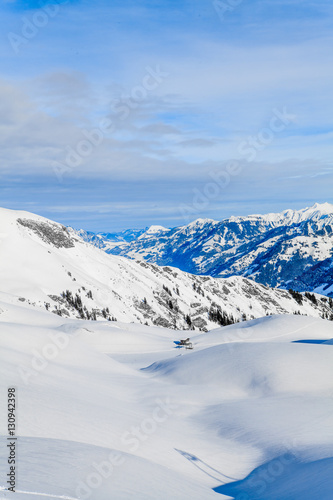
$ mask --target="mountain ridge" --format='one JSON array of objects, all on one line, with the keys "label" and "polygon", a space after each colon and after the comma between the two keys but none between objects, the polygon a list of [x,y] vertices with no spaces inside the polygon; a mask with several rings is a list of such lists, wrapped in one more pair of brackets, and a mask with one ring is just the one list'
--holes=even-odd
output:
[{"label": "mountain ridge", "polygon": [[[279,213],[257,214],[246,216],[232,216],[221,221],[215,221],[211,219],[198,219],[187,225],[149,234],[144,230],[139,237],[127,242],[117,242],[104,250],[111,254],[123,256],[131,259],[142,260],[160,265],[169,265],[193,274],[219,277],[244,276],[268,286],[283,288],[294,288],[299,291],[313,291],[333,297],[333,205],[328,203],[317,204],[300,210],[289,209]],[[86,241],[94,242],[89,237]]]},{"label": "mountain ridge", "polygon": [[1,290],[16,304],[23,303],[28,307],[37,307],[70,318],[113,320],[142,323],[177,329],[196,329],[205,331],[220,325],[273,314],[303,314],[318,317],[332,318],[332,304],[323,297],[306,297],[300,294],[294,295],[282,290],[272,289],[240,276],[223,279],[192,275],[169,266],[159,266],[142,261],[136,261],[108,254],[88,243],[61,224],[30,213],[0,210],[0,276]]}]

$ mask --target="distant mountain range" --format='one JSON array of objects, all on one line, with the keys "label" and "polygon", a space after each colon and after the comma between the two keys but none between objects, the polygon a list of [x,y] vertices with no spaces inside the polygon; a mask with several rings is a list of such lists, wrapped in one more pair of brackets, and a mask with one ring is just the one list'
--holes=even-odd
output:
[{"label": "distant mountain range", "polygon": [[114,233],[96,233],[79,229],[81,230],[75,230],[72,228],[68,228],[71,232],[81,237],[84,241],[88,242],[101,249],[108,252],[110,250],[114,247],[120,244],[129,243],[136,239],[144,233],[150,229],[147,227],[141,230],[131,229],[120,232]]},{"label": "distant mountain range", "polygon": [[[307,294],[307,296],[270,288],[240,276],[229,277],[224,279],[193,275],[168,266],[159,266],[142,261],[135,261],[108,254],[83,240],[81,236],[58,223],[30,213],[0,209],[0,297],[4,294],[7,302],[29,308],[33,307],[68,318],[75,318],[143,323],[177,329],[193,329],[205,331],[221,325],[272,314],[294,313],[333,319],[333,301],[323,297]],[[158,239],[168,231],[160,228],[151,228],[133,241],[138,242]],[[132,237],[129,232],[125,237]]]},{"label": "distant mountain range", "polygon": [[220,277],[244,276],[268,286],[301,291],[313,291],[333,297],[333,205],[325,203],[296,211],[292,210],[264,215],[252,215],[245,217],[231,217],[220,222],[209,219],[199,219],[187,225],[170,229],[157,226],[140,231],[128,231],[114,235],[87,233],[81,235],[85,240],[102,248],[108,253],[138,260],[142,260],[163,266],[172,266],[193,274]]}]

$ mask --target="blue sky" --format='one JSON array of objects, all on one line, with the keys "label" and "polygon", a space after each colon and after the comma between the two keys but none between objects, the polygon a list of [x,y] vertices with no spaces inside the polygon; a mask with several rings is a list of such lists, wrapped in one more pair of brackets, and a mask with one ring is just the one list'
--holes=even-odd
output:
[{"label": "blue sky", "polygon": [[1,3],[0,151],[0,205],[8,208],[28,210],[76,227],[99,231],[112,231],[155,224],[175,227],[200,217],[219,219],[232,215],[267,212],[308,206],[316,202],[332,202],[333,152],[332,130],[333,64],[333,6],[331,1],[271,0],[171,1],[23,1],[15,0]]}]

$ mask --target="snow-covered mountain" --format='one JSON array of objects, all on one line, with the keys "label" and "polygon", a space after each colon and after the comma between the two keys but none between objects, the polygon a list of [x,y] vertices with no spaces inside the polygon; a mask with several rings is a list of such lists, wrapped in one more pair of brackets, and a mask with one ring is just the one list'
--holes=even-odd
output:
[{"label": "snow-covered mountain", "polygon": [[86,319],[107,319],[128,322],[136,322],[181,329],[192,328],[206,330],[235,321],[260,317],[271,314],[298,313],[318,317],[332,317],[332,302],[323,297],[292,295],[286,291],[269,288],[239,276],[223,279],[218,279],[206,276],[195,276],[171,267],[162,267],[142,261],[135,261],[122,257],[110,255],[86,242],[79,236],[57,223],[33,214],[0,209],[0,290],[12,298],[13,303],[32,304],[62,316]]},{"label": "snow-covered mountain", "polygon": [[129,242],[118,243],[108,250],[112,254],[143,260],[160,265],[170,265],[191,273],[216,277],[244,276],[266,285],[274,287],[291,288],[301,291],[310,290],[333,297],[333,205],[325,203],[298,211],[290,210],[275,214],[255,215],[244,217],[231,217],[220,222],[209,219],[199,219],[188,225],[158,232],[154,234],[142,233],[140,237]]},{"label": "snow-covered mountain", "polygon": [[112,253],[112,249],[121,245],[125,245],[141,238],[146,238],[170,231],[171,230],[159,225],[153,225],[144,229],[129,229],[121,232],[113,233],[104,233],[106,232],[95,233],[90,231],[86,231],[81,229],[77,230],[71,227],[67,228],[71,234],[79,236],[85,241],[92,244],[98,248],[102,249],[108,253]]},{"label": "snow-covered mountain", "polygon": [[120,232],[114,233],[107,233],[103,232],[99,233],[95,233],[90,231],[86,231],[81,229],[77,230],[71,227],[67,227],[70,233],[81,237],[85,241],[92,244],[98,248],[108,251],[114,247],[120,244],[128,243],[136,239],[149,230],[149,228],[141,229],[131,229]]}]

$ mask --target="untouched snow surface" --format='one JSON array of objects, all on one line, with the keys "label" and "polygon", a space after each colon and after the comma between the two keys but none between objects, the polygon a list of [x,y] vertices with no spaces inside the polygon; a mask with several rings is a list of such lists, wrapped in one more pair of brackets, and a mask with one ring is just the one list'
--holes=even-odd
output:
[{"label": "untouched snow surface", "polygon": [[[174,343],[191,333],[139,325],[110,322],[93,322],[63,318],[37,309],[25,303],[16,305],[1,293],[0,298],[0,390],[1,452],[0,457],[1,499],[40,500],[46,498],[111,500],[178,500],[234,499],[241,500],[331,500],[333,496],[332,470],[333,458],[333,323],[316,318],[297,316],[271,316],[203,333],[192,332],[193,351],[181,349]],[[8,470],[6,412],[7,388],[15,386],[17,391],[18,459],[16,494],[4,490]]]}]

